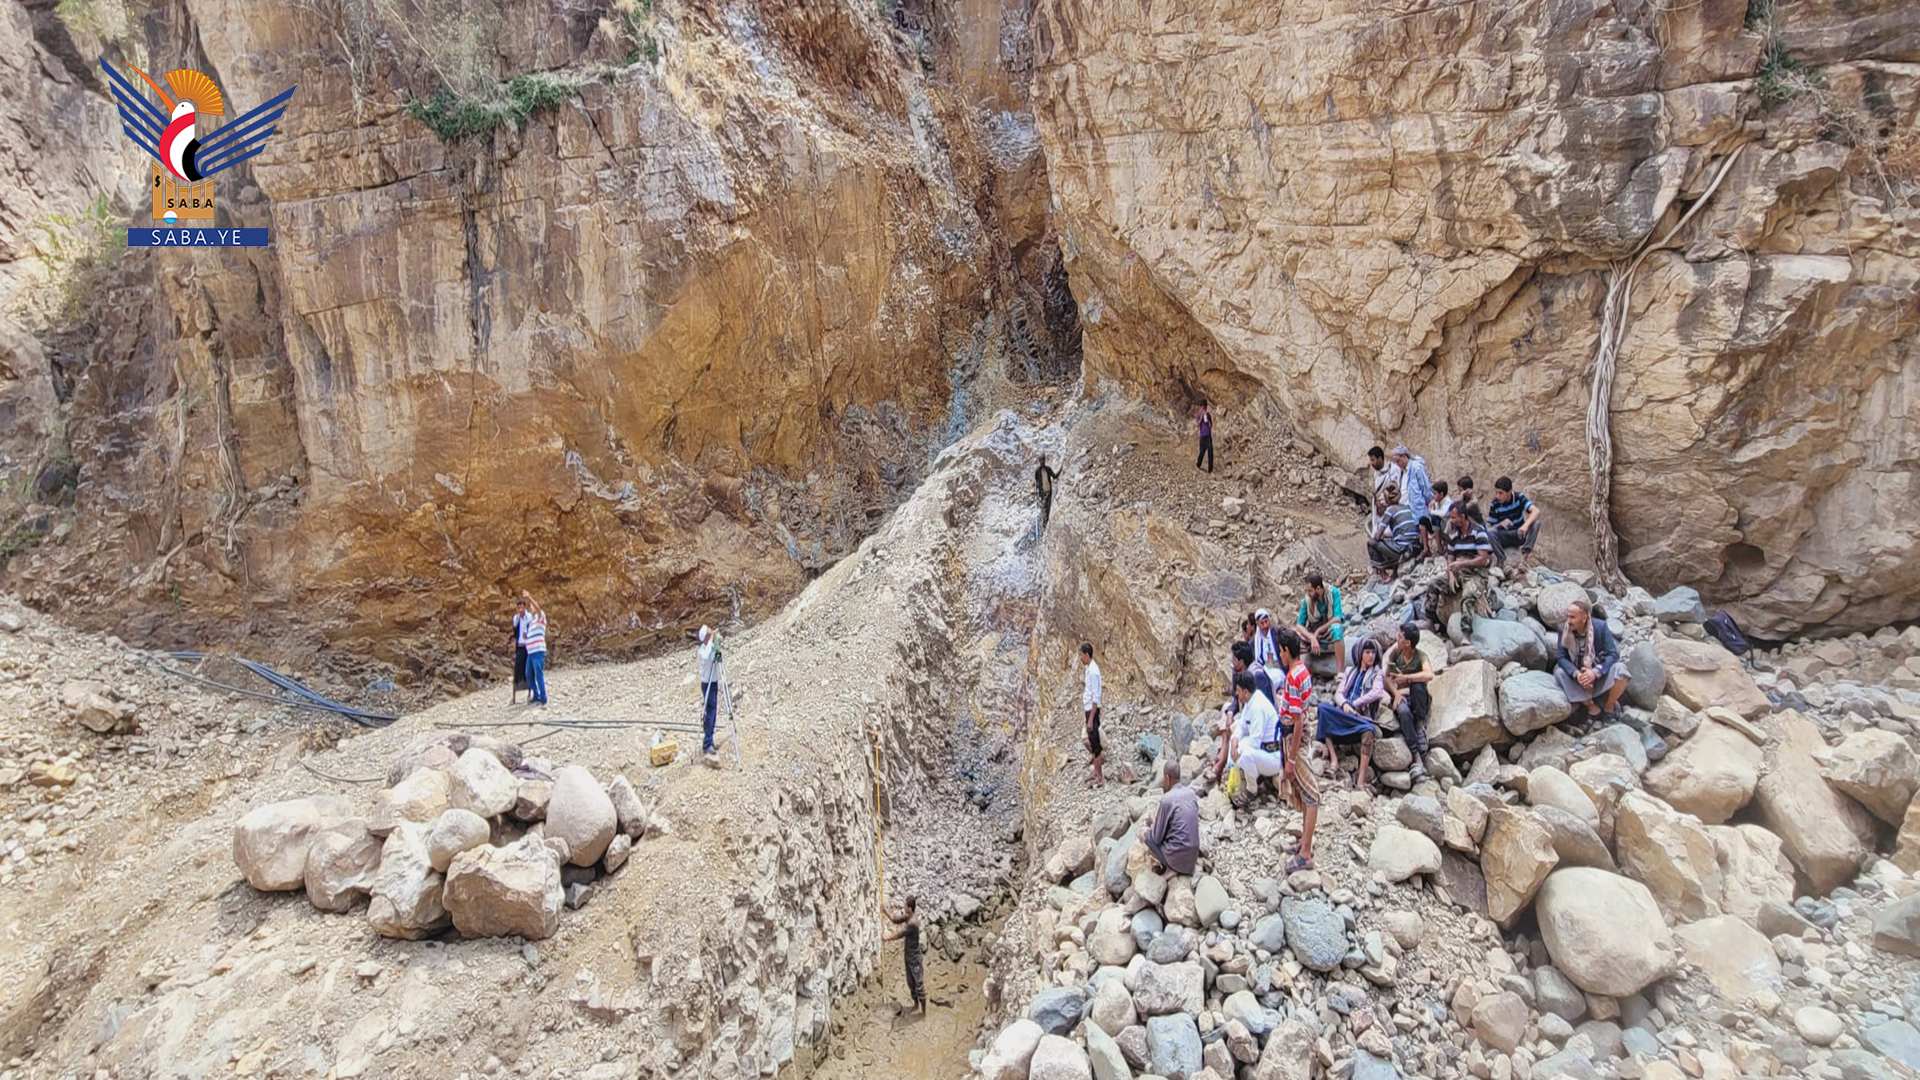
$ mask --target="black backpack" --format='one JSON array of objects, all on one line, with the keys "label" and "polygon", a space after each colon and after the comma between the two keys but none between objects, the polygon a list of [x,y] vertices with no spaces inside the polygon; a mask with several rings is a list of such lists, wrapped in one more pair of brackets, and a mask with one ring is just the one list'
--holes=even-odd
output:
[{"label": "black backpack", "polygon": [[1732,618],[1722,609],[1714,613],[1704,621],[1703,629],[1733,655],[1743,657],[1751,652],[1751,645]]}]

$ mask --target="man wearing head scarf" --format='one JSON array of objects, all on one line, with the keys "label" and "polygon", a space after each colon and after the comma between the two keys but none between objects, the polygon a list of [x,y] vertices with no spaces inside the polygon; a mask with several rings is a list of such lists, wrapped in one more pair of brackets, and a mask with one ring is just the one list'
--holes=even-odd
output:
[{"label": "man wearing head scarf", "polygon": [[699,631],[699,648],[697,654],[698,677],[702,687],[704,707],[703,730],[703,753],[710,756],[716,753],[715,734],[720,656],[713,630],[704,624]]},{"label": "man wearing head scarf", "polygon": [[1252,644],[1255,664],[1263,668],[1283,670],[1279,653],[1276,634],[1271,615],[1267,609],[1261,608],[1255,612],[1255,628]]}]

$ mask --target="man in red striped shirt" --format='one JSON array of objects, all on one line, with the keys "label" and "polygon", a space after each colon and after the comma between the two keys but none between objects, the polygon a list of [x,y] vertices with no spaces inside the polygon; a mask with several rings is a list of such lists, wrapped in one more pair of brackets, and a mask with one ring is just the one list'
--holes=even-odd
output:
[{"label": "man in red striped shirt", "polygon": [[1313,868],[1312,847],[1320,799],[1317,782],[1306,759],[1306,750],[1311,744],[1307,707],[1312,691],[1312,678],[1304,658],[1301,641],[1292,631],[1284,628],[1275,633],[1281,659],[1286,668],[1280,707],[1281,728],[1284,734],[1284,761],[1280,784],[1281,791],[1303,816],[1302,834],[1297,853],[1287,864],[1287,873]]}]

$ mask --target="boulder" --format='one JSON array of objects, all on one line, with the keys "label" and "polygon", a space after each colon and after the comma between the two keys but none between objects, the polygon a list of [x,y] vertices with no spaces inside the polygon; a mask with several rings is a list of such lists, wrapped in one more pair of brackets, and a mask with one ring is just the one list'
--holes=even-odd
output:
[{"label": "boulder", "polygon": [[1133,1004],[1131,995],[1121,979],[1108,979],[1100,985],[1093,995],[1088,1016],[1092,1023],[1110,1035],[1118,1036],[1120,1032],[1137,1022],[1137,1013]]},{"label": "boulder", "polygon": [[1249,1070],[1243,1070],[1242,1080],[1310,1080],[1318,1074],[1315,1028],[1296,1014],[1287,1018],[1270,1036],[1258,1061]]},{"label": "boulder", "polygon": [[1397,826],[1387,825],[1380,828],[1373,841],[1368,856],[1368,868],[1383,876],[1388,882],[1397,883],[1419,874],[1434,874],[1440,870],[1441,853],[1434,841],[1421,833]]},{"label": "boulder", "polygon": [[1228,1020],[1239,1023],[1257,1038],[1265,1038],[1280,1022],[1279,1013],[1260,1005],[1258,999],[1251,990],[1240,990],[1229,995],[1222,1006],[1222,1013]]},{"label": "boulder", "polygon": [[1771,716],[1766,722],[1775,737],[1766,747],[1753,801],[1764,825],[1782,840],[1786,855],[1817,895],[1824,895],[1855,876],[1868,849],[1872,833],[1869,816],[1859,805],[1831,788],[1819,774],[1815,753],[1826,750],[1818,728],[1791,710]]},{"label": "boulder", "polygon": [[1793,898],[1794,882],[1792,865],[1785,856],[1781,839],[1757,824],[1743,824],[1736,826],[1707,826],[1706,831],[1713,842],[1721,878],[1720,906],[1723,911],[1758,925],[1761,910],[1771,903],[1790,906]]},{"label": "boulder", "polygon": [[517,794],[517,781],[494,754],[479,748],[470,748],[459,757],[448,773],[450,806],[472,812],[482,818],[491,818],[504,815],[513,808]]},{"label": "boulder", "polygon": [[1795,1030],[1809,1044],[1822,1047],[1829,1046],[1838,1039],[1844,1030],[1840,1017],[1831,1011],[1816,1005],[1806,1005],[1794,1011],[1792,1019]]},{"label": "boulder", "polygon": [[1330,972],[1339,968],[1348,948],[1344,921],[1337,911],[1324,900],[1288,898],[1282,901],[1281,910],[1287,944],[1302,965],[1318,972]]},{"label": "boulder", "polygon": [[1230,906],[1230,899],[1226,890],[1217,877],[1205,875],[1199,878],[1194,887],[1194,899],[1199,928],[1206,929],[1213,927]]},{"label": "boulder", "polygon": [[1611,724],[1593,731],[1581,741],[1595,753],[1616,755],[1626,760],[1631,767],[1636,778],[1649,767],[1650,761],[1640,732],[1625,724]]},{"label": "boulder", "polygon": [[529,775],[516,773],[516,792],[514,805],[509,811],[509,816],[518,822],[531,823],[544,820],[553,789],[552,778],[542,775]]},{"label": "boulder", "polygon": [[1058,1035],[1049,1034],[1043,1036],[1037,1046],[1030,1063],[1029,1080],[1092,1080],[1091,1065],[1087,1054],[1076,1042]]},{"label": "boulder", "polygon": [[1585,994],[1556,968],[1550,965],[1542,965],[1533,970],[1534,1003],[1541,1012],[1556,1015],[1571,1023],[1577,1023],[1586,1015],[1587,1009]]},{"label": "boulder", "polygon": [[1723,998],[1735,1004],[1745,1004],[1763,991],[1779,992],[1782,988],[1780,963],[1768,938],[1737,917],[1727,915],[1702,920],[1679,927],[1675,932],[1687,962],[1700,969]]},{"label": "boulder", "polygon": [[1687,586],[1678,586],[1654,599],[1654,616],[1660,623],[1687,623],[1698,624],[1704,622],[1706,615],[1700,596],[1696,590]]},{"label": "boulder", "polygon": [[1909,874],[1920,873],[1920,795],[1907,808],[1896,837],[1895,846],[1891,859],[1900,869]]},{"label": "boulder", "polygon": [[1383,736],[1376,739],[1372,759],[1373,765],[1383,772],[1405,771],[1413,765],[1413,755],[1404,738],[1397,736]]},{"label": "boulder", "polygon": [[1488,805],[1477,796],[1462,786],[1453,786],[1445,792],[1447,814],[1460,820],[1468,837],[1476,847],[1483,840],[1488,820]]},{"label": "boulder", "polygon": [[1564,625],[1568,608],[1576,601],[1592,601],[1587,590],[1577,583],[1565,580],[1546,584],[1535,597],[1534,605],[1537,616],[1544,625],[1554,631],[1559,631]]},{"label": "boulder", "polygon": [[1901,825],[1920,785],[1920,758],[1916,758],[1905,737],[1879,728],[1866,728],[1851,733],[1837,746],[1832,748],[1821,772],[1831,785],[1863,806],[1881,820],[1896,827]]},{"label": "boulder", "polygon": [[[450,808],[439,816],[431,826],[429,834],[429,860],[433,870],[445,872],[455,856],[462,852],[487,844],[491,836],[488,822],[471,810]],[[490,760],[492,755],[482,754]]]},{"label": "boulder", "polygon": [[1184,876],[1175,876],[1169,880],[1162,909],[1163,916],[1168,924],[1197,928],[1201,925],[1198,906],[1192,879]]},{"label": "boulder", "polygon": [[134,711],[132,707],[109,696],[103,684],[89,680],[70,680],[62,685],[59,697],[62,706],[73,721],[97,734],[108,734],[131,731],[134,727]]},{"label": "boulder", "polygon": [[1653,708],[1652,724],[1680,739],[1689,737],[1696,731],[1703,714],[1695,713],[1670,696],[1663,695]]},{"label": "boulder", "polygon": [[569,849],[569,861],[576,866],[591,866],[600,860],[617,829],[617,814],[606,792],[586,769],[579,766],[565,766],[556,772],[553,792],[548,806],[545,829],[546,834],[565,840]]},{"label": "boulder", "polygon": [[1452,850],[1443,851],[1442,867],[1436,881],[1447,897],[1453,904],[1484,917],[1489,917],[1488,892],[1484,875],[1478,862]]},{"label": "boulder", "polygon": [[1887,905],[1874,914],[1872,921],[1872,942],[1875,948],[1900,955],[1920,957],[1920,892]]},{"label": "boulder", "polygon": [[1512,1053],[1523,1040],[1529,1022],[1530,1012],[1526,1001],[1510,990],[1481,996],[1473,1006],[1470,1018],[1471,1029],[1482,1042],[1504,1053]]},{"label": "boulder", "polygon": [[1757,784],[1764,754],[1760,748],[1732,729],[1712,721],[1703,722],[1694,735],[1645,773],[1642,781],[1646,788],[1677,810],[1694,815],[1707,824],[1722,824],[1748,803]]},{"label": "boulder", "polygon": [[1249,941],[1254,948],[1272,955],[1278,955],[1285,946],[1286,940],[1285,922],[1279,914],[1269,914],[1261,917],[1254,925]]},{"label": "boulder", "polygon": [[1500,669],[1513,662],[1538,671],[1546,671],[1553,662],[1554,654],[1545,639],[1524,623],[1499,619],[1475,619],[1470,636],[1470,643],[1479,657]]},{"label": "boulder", "polygon": [[1402,825],[1436,842],[1444,841],[1446,813],[1436,799],[1419,795],[1410,795],[1401,799],[1395,810],[1395,819]]},{"label": "boulder", "polygon": [[1652,642],[1641,641],[1624,650],[1621,658],[1627,667],[1629,682],[1621,700],[1634,707],[1654,711],[1663,695],[1667,684],[1667,673]]},{"label": "boulder", "polygon": [[1148,1060],[1147,1067],[1151,1075],[1164,1077],[1168,1080],[1193,1080],[1203,1068],[1201,1039],[1194,1017],[1183,1013],[1151,1017],[1146,1023]]},{"label": "boulder", "polygon": [[1139,950],[1130,918],[1122,907],[1113,906],[1104,909],[1098,917],[1093,932],[1086,937],[1087,952],[1097,964],[1105,966],[1124,966]]},{"label": "boulder", "polygon": [[1064,884],[1092,870],[1094,866],[1095,854],[1090,836],[1075,834],[1064,838],[1045,859],[1044,874],[1048,881],[1057,884]]},{"label": "boulder", "polygon": [[529,836],[500,847],[478,846],[455,855],[444,880],[443,903],[457,930],[469,937],[517,935],[532,940],[548,938],[557,930],[565,898],[559,863],[547,846],[537,837]]},{"label": "boulder", "polygon": [[1131,882],[1134,875],[1129,869],[1130,854],[1138,841],[1140,826],[1137,822],[1118,839],[1108,853],[1100,870],[1100,882],[1114,899],[1122,896]]},{"label": "boulder", "polygon": [[1185,959],[1193,950],[1198,937],[1190,929],[1177,925],[1170,925],[1154,938],[1147,951],[1146,960],[1156,964],[1172,964]]},{"label": "boulder", "polygon": [[426,937],[445,928],[451,921],[443,905],[443,876],[432,869],[429,851],[429,826],[402,820],[388,835],[382,848],[379,868],[373,884],[368,911],[368,923],[382,936],[412,940]]},{"label": "boulder", "polygon": [[1200,964],[1194,960],[1167,964],[1146,963],[1138,971],[1133,991],[1134,1006],[1139,1016],[1152,1017],[1181,1012],[1198,1014],[1206,1003],[1204,972]]},{"label": "boulder", "polygon": [[1771,704],[1736,658],[1716,642],[1661,636],[1654,643],[1656,656],[1666,670],[1668,679],[1666,691],[1689,709],[1698,712],[1712,706],[1726,707],[1752,721],[1769,711]]},{"label": "boulder", "polygon": [[368,832],[365,819],[354,818],[331,825],[311,835],[304,873],[304,885],[309,902],[318,910],[340,913],[350,910],[356,901],[368,895],[377,876],[382,842]]},{"label": "boulder", "polygon": [[1524,913],[1535,894],[1559,862],[1550,833],[1533,813],[1524,809],[1501,806],[1491,810],[1485,839],[1482,844],[1480,867],[1486,882],[1486,892],[1489,916],[1503,928],[1510,928]]},{"label": "boulder", "polygon": [[1528,772],[1526,791],[1527,802],[1534,807],[1555,807],[1567,812],[1597,829],[1601,816],[1592,801],[1572,778],[1560,769],[1542,765]]},{"label": "boulder", "polygon": [[400,781],[376,794],[368,818],[369,831],[375,836],[386,837],[402,822],[428,825],[450,806],[450,780],[445,770],[423,766],[410,772]]},{"label": "boulder", "polygon": [[1626,877],[1591,868],[1557,869],[1540,889],[1536,907],[1541,936],[1554,965],[1576,985],[1591,994],[1617,998],[1629,996],[1671,973],[1678,959],[1673,938],[1650,891],[1643,884]]},{"label": "boulder", "polygon": [[310,845],[314,834],[355,817],[348,799],[330,795],[294,799],[253,808],[235,826],[232,839],[232,858],[251,887],[269,892],[302,888]]},{"label": "boulder", "polygon": [[1470,660],[1450,667],[1430,682],[1431,700],[1429,740],[1433,746],[1458,754],[1468,754],[1492,743],[1505,741],[1507,734],[1500,722],[1497,668],[1484,660]]},{"label": "boulder", "polygon": [[1602,754],[1573,763],[1568,770],[1569,775],[1593,803],[1600,816],[1599,834],[1603,840],[1610,840],[1613,834],[1615,810],[1621,797],[1627,792],[1641,789],[1640,774],[1626,758],[1613,754]]},{"label": "boulder", "polygon": [[1042,1028],[1045,1033],[1063,1035],[1071,1032],[1081,1021],[1089,1001],[1087,989],[1081,985],[1043,989],[1035,996],[1029,1006],[1028,1018]]},{"label": "boulder", "polygon": [[1136,950],[1145,951],[1166,927],[1158,912],[1149,906],[1137,912],[1131,917],[1130,926],[1136,945]]},{"label": "boulder", "polygon": [[[615,777],[607,786],[608,799],[615,809],[617,831],[636,841],[644,838],[649,816],[634,786],[623,774]],[[1091,858],[1081,872],[1091,869]]]},{"label": "boulder", "polygon": [[628,860],[632,852],[633,840],[624,833],[617,833],[603,855],[601,865],[604,872],[610,874],[619,870]]},{"label": "boulder", "polygon": [[1532,813],[1549,831],[1558,860],[1556,867],[1586,866],[1611,871],[1616,871],[1615,860],[1593,826],[1586,820],[1555,806],[1535,806]]},{"label": "boulder", "polygon": [[[1089,1025],[1086,1029],[1086,1055],[1090,1065],[1093,1080],[1132,1080],[1132,1072],[1119,1045],[1112,1035],[1097,1026]],[[1036,1064],[1032,1075],[1039,1076],[1040,1070]]]},{"label": "boulder", "polygon": [[1552,676],[1543,671],[1525,670],[1509,676],[1500,683],[1499,704],[1502,721],[1507,731],[1518,737],[1562,723],[1572,713],[1572,706]]},{"label": "boulder", "polygon": [[455,731],[439,731],[422,735],[413,741],[391,764],[385,779],[386,788],[396,788],[416,772],[423,769],[442,772],[450,769],[460,755],[471,745],[472,735]]},{"label": "boulder", "polygon": [[1010,1024],[997,1035],[981,1061],[980,1072],[984,1080],[1027,1080],[1032,1059],[1041,1041],[1048,1034],[1040,1025],[1029,1019],[1019,1019]]},{"label": "boulder", "polygon": [[1619,804],[1615,835],[1615,850],[1622,872],[1646,885],[1665,914],[1679,921],[1689,921],[1721,915],[1720,900],[1723,889],[1716,847],[1699,820],[1682,814],[1642,791],[1627,794]]}]

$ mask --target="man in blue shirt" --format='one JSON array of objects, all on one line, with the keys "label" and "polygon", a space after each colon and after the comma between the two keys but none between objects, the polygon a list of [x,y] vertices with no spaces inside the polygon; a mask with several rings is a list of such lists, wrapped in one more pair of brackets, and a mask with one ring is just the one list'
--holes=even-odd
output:
[{"label": "man in blue shirt", "polygon": [[1494,492],[1487,514],[1491,533],[1504,558],[1505,553],[1517,549],[1519,554],[1515,567],[1524,567],[1526,559],[1534,549],[1539,526],[1539,507],[1523,494],[1515,491],[1510,477],[1502,476],[1495,481]]}]

